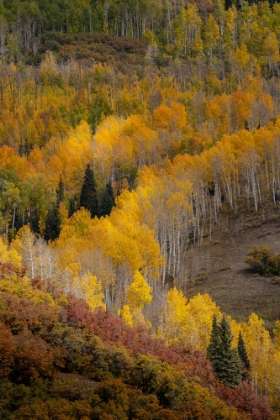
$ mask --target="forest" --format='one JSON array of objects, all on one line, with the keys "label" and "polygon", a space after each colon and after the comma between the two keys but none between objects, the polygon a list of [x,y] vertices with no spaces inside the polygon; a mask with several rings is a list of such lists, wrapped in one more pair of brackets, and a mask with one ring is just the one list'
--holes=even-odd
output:
[{"label": "forest", "polygon": [[[224,313],[207,292],[188,297],[189,273],[186,256],[190,250],[215,241],[226,220],[261,217],[278,221],[280,193],[280,4],[276,2],[153,0],[124,1],[82,0],[1,0],[0,5],[0,209],[0,417],[5,420],[132,419],[280,419],[280,317],[268,331],[260,314],[252,313],[247,320],[236,319]],[[267,247],[259,248],[249,251],[248,264],[262,276],[280,275],[280,257]]]}]

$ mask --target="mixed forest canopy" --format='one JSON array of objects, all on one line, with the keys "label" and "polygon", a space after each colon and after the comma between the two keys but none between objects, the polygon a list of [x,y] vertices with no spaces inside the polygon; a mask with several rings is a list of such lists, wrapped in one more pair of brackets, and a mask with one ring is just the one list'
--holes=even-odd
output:
[{"label": "mixed forest canopy", "polygon": [[[6,355],[0,365],[0,385],[8,402],[0,405],[1,419],[55,418],[56,409],[67,419],[112,419],[118,411],[121,418],[145,419],[184,418],[196,418],[277,419],[280,414],[280,321],[276,321],[269,334],[262,319],[252,312],[248,320],[238,322],[222,312],[208,294],[188,298],[189,272],[186,262],[187,251],[208,241],[213,242],[225,219],[262,214],[265,219],[278,218],[280,194],[280,4],[276,2],[166,1],[140,1],[48,0],[38,1],[2,0],[0,6],[0,327],[0,347]],[[271,253],[272,268],[263,266],[264,250],[255,247],[247,260],[259,272],[279,274],[279,260]],[[84,394],[79,386],[71,395],[68,381],[80,381],[89,387]],[[22,396],[18,405],[11,403],[19,388]],[[35,347],[41,348],[41,356],[37,359]],[[205,398],[210,411],[206,412]]]}]

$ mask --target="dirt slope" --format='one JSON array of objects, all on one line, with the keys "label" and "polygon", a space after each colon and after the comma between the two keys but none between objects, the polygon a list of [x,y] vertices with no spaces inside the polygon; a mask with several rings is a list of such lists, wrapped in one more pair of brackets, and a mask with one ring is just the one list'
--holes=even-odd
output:
[{"label": "dirt slope", "polygon": [[207,237],[201,247],[193,247],[187,251],[186,262],[188,269],[188,281],[183,284],[184,291],[189,298],[199,293],[208,293],[224,312],[232,316],[237,320],[246,320],[250,312],[255,312],[264,319],[268,328],[273,328],[273,321],[280,318],[280,278],[265,278],[251,272],[245,262],[248,250],[254,246],[269,245],[273,252],[280,253],[280,214],[276,213],[271,217],[264,217],[264,215],[254,215],[238,218],[234,221],[226,222],[221,230],[213,235],[211,242]]}]

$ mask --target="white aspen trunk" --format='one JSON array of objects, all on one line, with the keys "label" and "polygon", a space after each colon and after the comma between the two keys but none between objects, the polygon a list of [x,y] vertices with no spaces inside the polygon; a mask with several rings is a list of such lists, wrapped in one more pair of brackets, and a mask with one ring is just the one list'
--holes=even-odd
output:
[{"label": "white aspen trunk", "polygon": [[272,180],[272,193],[274,205],[276,205],[275,192],[275,186],[276,182],[275,177],[275,171],[274,160],[272,156],[271,164]]},{"label": "white aspen trunk", "polygon": [[266,182],[267,188],[269,192],[270,189],[269,175],[268,164],[267,153],[265,152],[264,156],[265,162],[265,168]]},{"label": "white aspen trunk", "polygon": [[257,188],[256,184],[255,175],[253,168],[251,166],[250,170],[251,176],[251,181],[252,191],[254,202],[255,209],[257,212],[258,208],[258,204],[257,193]]},{"label": "white aspen trunk", "polygon": [[177,236],[177,253],[176,270],[176,275],[180,272],[181,260],[182,249],[181,248],[181,243],[180,236],[181,236],[179,231],[178,229]]},{"label": "white aspen trunk", "polygon": [[259,197],[259,202],[261,205],[262,201],[261,185],[261,183],[260,185],[259,178],[257,171],[255,172],[255,176],[257,187],[257,189]]}]

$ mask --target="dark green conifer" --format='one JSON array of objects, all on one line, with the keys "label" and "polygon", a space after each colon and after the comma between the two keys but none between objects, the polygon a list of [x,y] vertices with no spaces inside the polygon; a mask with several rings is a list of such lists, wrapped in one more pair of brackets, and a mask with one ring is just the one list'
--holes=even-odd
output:
[{"label": "dark green conifer", "polygon": [[69,207],[68,216],[70,218],[78,209],[78,200],[76,194],[70,199],[69,203]]},{"label": "dark green conifer", "polygon": [[80,207],[84,207],[86,209],[90,211],[91,217],[94,217],[99,215],[97,195],[96,189],[96,185],[93,170],[91,169],[89,163],[86,168],[81,192],[80,201]]},{"label": "dark green conifer", "polygon": [[103,194],[100,207],[100,216],[105,216],[110,214],[112,210],[112,209],[115,205],[115,203],[112,185],[111,186],[111,182],[110,182],[106,184],[106,187],[103,193]]},{"label": "dark green conifer", "polygon": [[52,241],[58,238],[60,233],[61,227],[61,222],[59,212],[58,205],[55,205],[53,208],[48,211],[45,224],[45,232],[44,237],[46,241]]},{"label": "dark green conifer", "polygon": [[221,346],[219,330],[217,319],[216,315],[213,316],[210,343],[207,349],[207,356],[208,358],[211,362],[212,366],[215,365],[215,360],[218,355],[218,350]]},{"label": "dark green conifer", "polygon": [[60,179],[56,193],[56,202],[52,208],[48,211],[45,224],[45,231],[44,238],[48,241],[52,241],[58,238],[61,230],[61,220],[59,212],[59,205],[62,201],[63,203],[64,193],[64,185],[62,181],[62,177],[60,175]]},{"label": "dark green conifer", "polygon": [[250,364],[246,348],[242,334],[239,331],[238,346],[238,352],[241,362],[241,370],[242,378],[243,380],[247,380],[249,377],[250,368]]},{"label": "dark green conifer", "polygon": [[64,196],[64,185],[62,181],[62,177],[60,174],[60,180],[58,185],[58,189],[56,191],[57,199],[57,203],[59,206],[59,203],[63,202]]},{"label": "dark green conifer", "polygon": [[212,365],[213,370],[217,378],[221,380],[225,386],[231,387],[231,386],[239,384],[241,381],[240,361],[237,349],[232,349],[232,342],[233,338],[229,323],[224,316],[219,324],[218,324],[214,316],[213,320],[213,324],[210,342],[209,346],[207,350],[207,355]]}]

